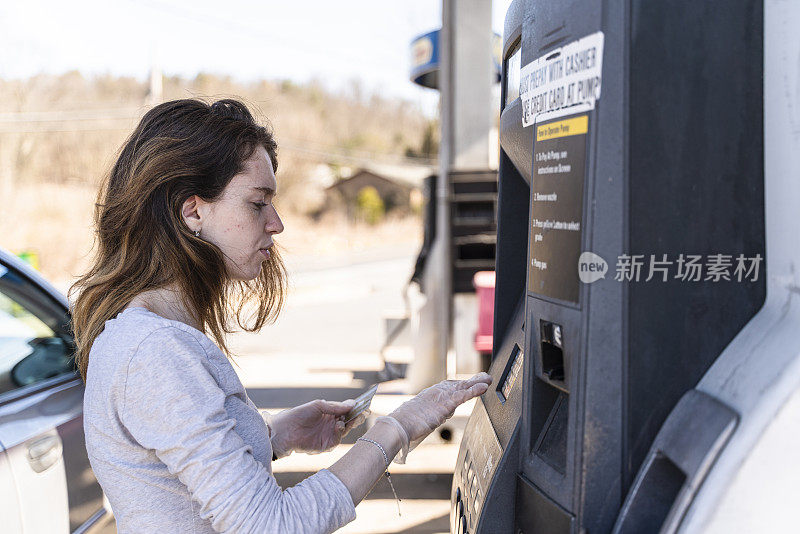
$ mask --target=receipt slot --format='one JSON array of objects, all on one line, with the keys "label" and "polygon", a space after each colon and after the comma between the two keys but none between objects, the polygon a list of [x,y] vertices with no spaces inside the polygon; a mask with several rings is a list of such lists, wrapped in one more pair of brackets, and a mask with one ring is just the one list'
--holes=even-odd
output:
[{"label": "receipt slot", "polygon": [[[785,317],[796,317],[798,241],[789,231],[800,200],[797,94],[799,45],[791,31],[799,8],[793,3],[734,1],[717,10],[702,2],[514,0],[505,18],[500,129],[494,341],[491,388],[476,405],[466,428],[454,474],[451,515],[453,532],[522,533],[669,532],[707,521],[770,420],[800,386],[800,342]],[[765,54],[769,41],[779,53]]]}]

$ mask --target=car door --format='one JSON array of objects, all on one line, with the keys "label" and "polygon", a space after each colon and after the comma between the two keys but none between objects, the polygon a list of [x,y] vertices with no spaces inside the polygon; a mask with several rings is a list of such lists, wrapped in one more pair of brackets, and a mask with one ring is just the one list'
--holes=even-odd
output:
[{"label": "car door", "polygon": [[[31,533],[82,532],[106,519],[103,495],[91,469],[85,447],[82,413],[84,386],[74,367],[74,342],[71,334],[66,300],[39,276],[14,258],[0,251],[0,379],[0,480],[0,495],[15,492],[19,530],[11,530],[8,524],[3,524],[2,531]],[[11,512],[4,503],[0,510]]]}]

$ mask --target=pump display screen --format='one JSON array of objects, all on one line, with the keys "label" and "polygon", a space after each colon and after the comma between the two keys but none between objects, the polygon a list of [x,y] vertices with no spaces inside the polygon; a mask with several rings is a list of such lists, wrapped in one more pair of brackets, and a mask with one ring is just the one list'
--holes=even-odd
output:
[{"label": "pump display screen", "polygon": [[519,97],[520,70],[521,68],[521,40],[513,48],[507,60],[506,67],[506,79],[505,98],[504,107]]},{"label": "pump display screen", "polygon": [[579,295],[578,261],[581,253],[582,218],[584,179],[586,168],[586,138],[588,131],[588,114],[582,114],[534,124],[535,130],[531,184],[531,204],[529,237],[528,291],[561,300],[577,303]]}]

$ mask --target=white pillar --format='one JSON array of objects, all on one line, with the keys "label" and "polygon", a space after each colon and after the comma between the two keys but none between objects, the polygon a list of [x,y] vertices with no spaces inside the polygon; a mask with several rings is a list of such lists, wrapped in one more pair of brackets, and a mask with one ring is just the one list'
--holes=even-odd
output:
[{"label": "white pillar", "polygon": [[416,318],[415,359],[409,370],[409,384],[413,392],[446,378],[447,354],[450,347],[453,321],[452,276],[452,256],[449,205],[450,188],[448,179],[449,171],[459,169],[486,169],[489,159],[488,133],[491,128],[492,84],[492,57],[491,0],[442,0],[442,27],[439,36],[440,70],[439,75],[441,140],[439,157],[440,165],[435,200],[437,204],[436,235],[424,272],[426,301]]}]

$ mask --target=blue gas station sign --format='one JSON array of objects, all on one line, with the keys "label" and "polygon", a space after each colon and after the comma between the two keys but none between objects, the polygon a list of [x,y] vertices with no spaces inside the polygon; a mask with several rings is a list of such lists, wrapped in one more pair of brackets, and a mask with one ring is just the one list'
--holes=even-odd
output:
[{"label": "blue gas station sign", "polygon": [[[419,36],[412,40],[410,48],[411,56],[411,71],[410,78],[412,82],[427,88],[439,89],[439,69],[440,65],[439,42],[440,30],[435,30]],[[496,75],[496,82],[500,82],[501,72],[501,62],[502,40],[500,34],[493,33],[492,40],[492,48],[493,68]]]}]

